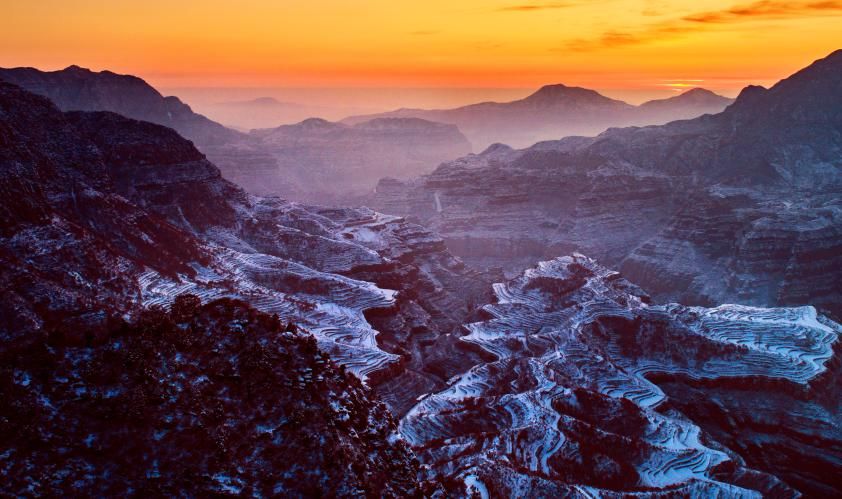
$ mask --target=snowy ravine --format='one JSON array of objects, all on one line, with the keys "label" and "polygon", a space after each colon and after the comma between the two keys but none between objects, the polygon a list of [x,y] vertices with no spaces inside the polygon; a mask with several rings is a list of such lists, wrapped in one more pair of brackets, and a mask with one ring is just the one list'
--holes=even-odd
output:
[{"label": "snowy ravine", "polygon": [[[164,276],[150,268],[138,278],[143,306],[166,305],[181,293],[195,293],[204,301],[222,297],[239,298],[247,301],[259,310],[284,317],[315,336],[321,349],[364,381],[373,373],[388,369],[399,361],[399,356],[382,350],[376,339],[377,331],[366,321],[365,312],[374,309],[395,310],[397,292],[372,283],[343,275],[354,273],[357,267],[366,266],[381,270],[385,276],[395,264],[392,259],[425,259],[427,253],[442,243],[426,231],[409,232],[403,218],[382,215],[366,210],[333,210],[335,221],[293,203],[253,198],[254,206],[242,207],[246,216],[260,217],[268,204],[272,208],[268,222],[283,232],[288,241],[263,248],[275,254],[284,254],[285,246],[305,241],[312,250],[307,258],[284,258],[254,250],[253,242],[232,231],[219,227],[204,235],[211,241],[204,248],[211,257],[207,265],[192,264],[196,275]],[[281,226],[278,219],[294,216],[302,226],[302,219],[319,226],[320,235],[315,238],[310,231]]]},{"label": "snowy ravine", "polygon": [[467,486],[484,494],[518,496],[539,492],[587,496],[623,491],[645,492],[647,488],[672,489],[687,494],[755,497],[787,488],[776,478],[747,468],[740,458],[708,437],[685,415],[670,407],[668,397],[647,377],[655,374],[681,376],[694,380],[769,378],[803,386],[824,372],[842,327],[822,317],[811,307],[767,309],[730,305],[710,309],[675,305],[654,306],[638,288],[585,256],[576,255],[543,262],[508,283],[494,285],[498,303],[484,307],[488,320],[466,325],[469,333],[461,339],[494,355],[496,360],[478,365],[451,380],[449,388],[422,399],[402,420],[399,429],[423,460],[444,474],[463,479]]}]

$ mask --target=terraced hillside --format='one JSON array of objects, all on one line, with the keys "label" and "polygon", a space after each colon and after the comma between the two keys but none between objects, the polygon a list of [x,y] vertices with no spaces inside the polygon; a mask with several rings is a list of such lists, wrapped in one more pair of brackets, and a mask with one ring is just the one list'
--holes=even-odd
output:
[{"label": "terraced hillside", "polygon": [[[712,309],[674,305],[653,305],[640,289],[587,257],[579,255],[544,262],[511,281],[494,285],[498,303],[483,307],[486,320],[469,324],[461,340],[479,346],[495,359],[479,364],[452,380],[448,388],[422,399],[400,422],[401,433],[425,461],[446,476],[459,477],[484,496],[572,495],[586,497],[630,492],[648,495],[654,488],[685,496],[785,496],[797,494],[794,489],[813,494],[838,494],[839,453],[834,450],[842,440],[839,395],[824,399],[839,373],[838,361],[829,362],[840,343],[842,328],[810,307],[771,309],[726,305]],[[770,463],[768,459],[782,450],[815,458],[808,462]],[[718,409],[719,421],[695,411],[686,393]],[[764,415],[752,414],[751,405],[735,402],[748,389]],[[715,429],[714,434],[732,431],[725,446],[706,431]],[[715,426],[739,416],[741,422],[726,429]],[[738,434],[741,425],[759,428],[749,436]],[[669,396],[658,384],[669,379]],[[719,395],[705,400],[707,390]],[[680,390],[682,383],[694,389]]]}]

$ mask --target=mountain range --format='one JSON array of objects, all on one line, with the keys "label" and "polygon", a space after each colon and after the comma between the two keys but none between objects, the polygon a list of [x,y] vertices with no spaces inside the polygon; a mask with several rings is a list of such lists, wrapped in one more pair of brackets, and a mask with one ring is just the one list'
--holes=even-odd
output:
[{"label": "mountain range", "polygon": [[[659,126],[608,131],[595,138],[572,137],[517,151],[502,145],[447,163],[417,181],[382,180],[374,199],[393,216],[364,208],[323,207],[253,195],[225,178],[219,168],[175,129],[110,112],[69,111],[16,85],[0,82],[0,282],[5,292],[0,308],[0,446],[0,494],[85,495],[96,494],[350,496],[790,497],[838,495],[842,440],[842,330],[838,318],[840,95],[841,51],[767,90],[749,87],[724,113]],[[288,129],[254,132],[253,140],[323,133],[333,137],[335,124],[313,120]],[[740,304],[668,302],[669,295],[707,302],[735,295]],[[479,264],[507,268],[476,270],[450,251]],[[572,250],[592,250],[602,263]]]},{"label": "mountain range", "polygon": [[661,300],[708,305],[739,303],[765,306],[815,304],[839,317],[842,313],[842,113],[842,51],[838,51],[769,88],[747,87],[725,112],[662,125],[609,130],[593,138],[572,137],[540,143],[519,151],[501,145],[442,165],[431,174],[406,182],[385,179],[379,184],[373,206],[390,214],[409,215],[442,235],[452,251],[479,267],[499,266],[514,273],[540,259],[578,250],[616,269]]},{"label": "mountain range", "polygon": [[611,127],[660,124],[679,119],[696,117],[703,114],[720,112],[733,101],[703,89],[693,89],[670,98],[651,101],[635,106],[604,96],[593,90],[559,84],[545,86],[523,99],[504,103],[486,102],[450,109],[438,110],[400,109],[392,112],[346,118],[343,122],[352,124],[378,117],[412,117],[456,125],[468,138],[477,150],[482,150],[494,143],[503,143],[513,147],[526,147],[540,141],[576,135],[596,135]]},{"label": "mountain range", "polygon": [[[155,123],[172,128],[188,139],[222,170],[223,175],[258,195],[275,195],[297,201],[318,201],[324,204],[369,193],[382,176],[411,177],[428,172],[441,162],[471,153],[471,145],[455,127],[416,119],[381,119],[350,126],[311,118],[298,124],[245,133],[229,129],[193,111],[176,97],[165,97],[140,78],[106,71],[94,72],[75,65],[59,71],[43,72],[33,68],[0,69],[0,79],[47,97],[64,111],[110,111],[135,119]],[[263,100],[247,104],[252,108],[272,107],[277,104]]]}]

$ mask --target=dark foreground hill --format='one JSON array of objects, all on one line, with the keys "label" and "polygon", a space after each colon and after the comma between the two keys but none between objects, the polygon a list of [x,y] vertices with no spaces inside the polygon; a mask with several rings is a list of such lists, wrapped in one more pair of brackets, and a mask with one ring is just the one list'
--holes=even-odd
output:
[{"label": "dark foreground hill", "polygon": [[237,301],[221,299],[202,306],[195,295],[179,295],[168,313],[160,307],[146,310],[132,323],[118,322],[84,335],[78,328],[60,326],[45,332],[45,340],[22,350],[5,352],[0,363],[0,388],[5,402],[0,409],[2,494],[29,496],[182,496],[312,497],[316,496],[421,497],[434,491],[436,486],[421,481],[418,462],[402,441],[393,439],[396,427],[386,407],[355,376],[338,367],[318,349],[313,337]]}]

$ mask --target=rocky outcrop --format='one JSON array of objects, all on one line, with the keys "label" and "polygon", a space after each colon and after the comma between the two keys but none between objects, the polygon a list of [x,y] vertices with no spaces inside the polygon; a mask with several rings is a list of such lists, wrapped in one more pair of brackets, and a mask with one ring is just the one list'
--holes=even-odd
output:
[{"label": "rocky outcrop", "polygon": [[411,216],[441,234],[452,251],[478,266],[500,266],[514,272],[538,258],[546,258],[577,250],[621,271],[660,300],[709,305],[729,302],[763,306],[812,304],[839,317],[842,312],[842,243],[840,222],[842,182],[842,52],[836,52],[769,89],[749,88],[723,113],[656,127],[612,129],[594,138],[570,138],[537,144],[521,151],[499,146],[443,165],[431,174],[409,182],[381,180],[373,206],[384,212]]},{"label": "rocky outcrop", "polygon": [[555,139],[566,136],[595,135],[611,127],[635,125],[653,125],[722,111],[732,100],[702,89],[694,89],[678,96],[645,103],[639,106],[608,98],[592,90],[559,84],[545,86],[523,99],[505,103],[487,102],[443,110],[401,109],[392,112],[346,118],[343,122],[352,124],[376,118],[419,118],[456,125],[463,131],[474,146],[481,150],[494,143],[504,143],[514,147],[527,147],[539,141]]},{"label": "rocky outcrop", "polygon": [[[435,358],[475,304],[487,301],[489,280],[446,252],[442,240],[421,227],[367,210],[309,207],[272,198],[255,198],[222,178],[218,169],[171,129],[105,112],[61,112],[47,100],[2,82],[0,86],[0,154],[3,230],[0,240],[0,281],[5,291],[0,318],[0,354],[9,357],[46,348],[48,340],[82,348],[61,363],[89,362],[90,346],[111,338],[113,324],[142,316],[145,308],[169,305],[188,292],[204,303],[222,299],[244,300],[261,312],[282,317],[316,340],[316,346],[369,386],[380,386],[389,406],[400,412],[422,393],[445,386],[447,378],[478,357],[467,350],[433,367],[422,359]],[[151,441],[140,442],[154,447],[142,453],[150,474],[162,473],[161,486],[173,490],[195,490],[197,494],[256,486],[255,477],[271,466],[270,477],[289,469],[290,460],[237,467],[241,454],[220,456],[213,463],[197,462],[195,473],[183,479],[171,465],[184,456],[178,446],[155,447]],[[81,491],[112,486],[118,491],[133,487],[143,476],[127,473],[125,481],[108,479],[107,462],[82,459],[50,476],[50,462],[62,460],[61,450],[38,449],[4,457],[7,471],[32,464],[32,474],[19,474],[20,481],[8,482],[15,491],[43,478],[46,494],[73,489],[67,477],[79,478]],[[312,455],[289,480],[302,494],[376,492],[383,482],[376,473],[391,474],[387,465],[369,460],[342,484],[331,480],[328,471],[346,462],[371,459],[373,450],[352,439],[342,461],[325,447],[323,459]],[[68,433],[48,437],[54,444],[85,428],[89,405],[78,407],[67,401],[65,387],[48,386],[55,401],[42,426],[69,423]],[[383,409],[370,410],[377,432],[367,437],[361,436],[362,426],[348,435],[375,439],[385,438]],[[392,489],[399,496],[421,486],[399,478]],[[158,411],[163,421],[188,407],[176,403]],[[329,417],[331,412],[316,404],[308,409]],[[25,396],[11,385],[4,385],[11,397]],[[106,433],[103,437],[113,446],[120,435]],[[32,408],[30,399],[20,399],[24,412]],[[213,330],[212,343],[229,329]],[[88,384],[82,376],[66,389]],[[53,375],[64,378],[63,363]],[[213,385],[231,396],[230,387]],[[136,430],[149,437],[150,426]],[[15,430],[3,428],[4,440]],[[67,452],[87,452],[72,445]],[[218,351],[223,359],[236,353]],[[218,376],[232,375],[227,367]],[[131,449],[119,459],[133,457]],[[92,467],[99,471],[82,477]]]},{"label": "rocky outcrop", "polygon": [[[825,399],[839,372],[834,350],[838,348],[842,326],[816,314],[815,308],[763,309],[732,305],[709,308],[649,304],[649,298],[636,286],[584,256],[576,255],[541,263],[511,281],[494,285],[498,304],[483,307],[485,320],[466,325],[468,334],[459,339],[492,354],[492,360],[478,364],[451,380],[449,388],[424,398],[402,419],[399,430],[420,455],[447,479],[458,479],[485,497],[552,495],[627,497],[657,495],[750,497],[799,495],[796,491],[839,494],[834,478],[839,473],[840,407],[838,394]],[[810,455],[809,460],[785,460],[782,455]]]}]

